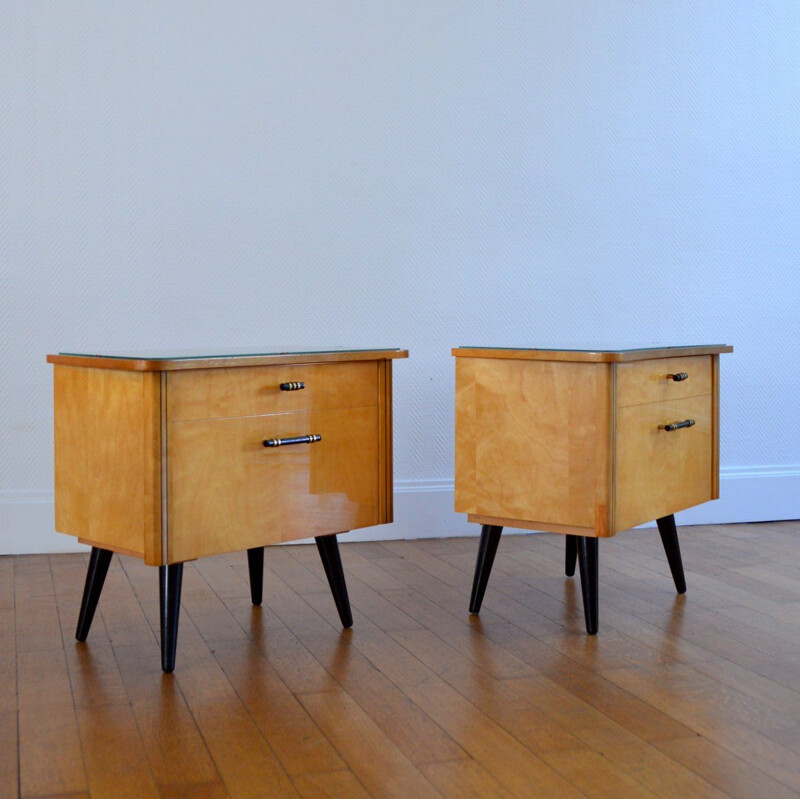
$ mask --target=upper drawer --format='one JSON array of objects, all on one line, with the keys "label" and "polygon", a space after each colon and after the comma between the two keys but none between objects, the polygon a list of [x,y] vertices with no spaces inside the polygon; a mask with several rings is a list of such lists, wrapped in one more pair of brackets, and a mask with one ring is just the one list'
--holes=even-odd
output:
[{"label": "upper drawer", "polygon": [[[168,417],[170,421],[251,416],[289,412],[377,405],[378,387],[377,361],[363,361],[324,364],[225,368],[171,372],[168,376]],[[306,386],[300,390],[286,391],[281,389],[281,384],[302,383]]]},{"label": "upper drawer", "polygon": [[[623,407],[654,402],[711,394],[712,390],[712,356],[699,356],[656,359],[617,364],[617,407]],[[670,376],[682,374],[689,376],[682,380],[676,381]]]}]

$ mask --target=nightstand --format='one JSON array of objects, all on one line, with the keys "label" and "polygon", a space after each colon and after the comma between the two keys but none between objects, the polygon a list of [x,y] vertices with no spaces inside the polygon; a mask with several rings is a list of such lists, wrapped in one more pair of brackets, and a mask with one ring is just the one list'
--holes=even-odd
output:
[{"label": "nightstand", "polygon": [[579,563],[587,631],[595,634],[598,627],[598,539],[656,519],[678,593],[686,590],[674,516],[675,512],[719,497],[719,355],[734,350],[726,345],[629,349],[456,348],[456,430],[455,509],[483,527],[469,610],[479,612],[503,526],[566,534],[566,575],[574,575],[576,558]]},{"label": "nightstand", "polygon": [[408,356],[407,351],[392,349],[357,350],[275,351],[163,355],[142,353],[103,355],[68,353],[47,356],[54,369],[56,530],[76,536],[92,548],[76,637],[86,640],[113,552],[135,555],[160,570],[162,668],[167,672],[174,670],[183,562],[206,556],[247,549],[253,604],[261,604],[264,545],[314,536],[343,626],[353,623],[335,534],[392,521],[391,360]]}]

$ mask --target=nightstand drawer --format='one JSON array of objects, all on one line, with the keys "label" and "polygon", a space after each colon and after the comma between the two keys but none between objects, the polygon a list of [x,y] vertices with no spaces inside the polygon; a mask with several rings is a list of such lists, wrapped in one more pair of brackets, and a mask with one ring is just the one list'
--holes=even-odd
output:
[{"label": "nightstand drawer", "polygon": [[712,369],[711,356],[693,356],[693,357],[654,359],[617,364],[617,406],[621,407],[710,394],[712,390]]},{"label": "nightstand drawer", "polygon": [[[622,530],[709,500],[713,497],[712,467],[713,461],[712,395],[632,406],[618,410],[616,428],[616,530]],[[685,425],[670,431],[665,427],[676,423]]]},{"label": "nightstand drawer", "polygon": [[[210,554],[235,551],[276,542],[348,530],[379,523],[378,482],[379,447],[377,410],[376,406],[245,418],[174,422],[169,425],[168,448],[169,561],[182,561]],[[318,434],[322,439],[318,442],[265,447],[264,440],[286,439]]]},{"label": "nightstand drawer", "polygon": [[174,372],[168,375],[168,420],[173,421],[255,416],[267,414],[328,409],[374,406],[378,401],[378,361],[362,361],[357,362],[208,369]]}]

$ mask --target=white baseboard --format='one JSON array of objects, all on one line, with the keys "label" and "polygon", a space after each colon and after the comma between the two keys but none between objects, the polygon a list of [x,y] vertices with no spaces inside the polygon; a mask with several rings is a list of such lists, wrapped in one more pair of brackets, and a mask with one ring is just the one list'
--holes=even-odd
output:
[{"label": "white baseboard", "polygon": [[54,528],[54,501],[52,492],[7,492],[0,495],[0,555],[18,554],[76,552],[89,549],[78,543],[73,537],[57,533]]},{"label": "white baseboard", "polygon": [[[675,518],[679,525],[712,524],[800,519],[800,465],[758,467],[729,467],[721,470],[720,499],[679,513]],[[344,541],[374,541],[396,539],[437,538],[477,535],[479,526],[468,524],[465,515],[453,512],[453,481],[430,480],[426,481],[399,481],[395,483],[394,524],[362,529],[349,533]],[[7,492],[0,495],[0,554],[75,552],[88,550],[71,537],[56,533],[53,526],[54,513],[52,492]]]}]

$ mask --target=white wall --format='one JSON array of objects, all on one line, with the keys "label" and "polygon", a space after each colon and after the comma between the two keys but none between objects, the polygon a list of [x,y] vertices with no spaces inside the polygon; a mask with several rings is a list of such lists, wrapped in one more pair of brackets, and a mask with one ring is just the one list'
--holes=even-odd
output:
[{"label": "white wall", "polygon": [[722,500],[683,515],[683,521],[800,517],[800,343],[798,333],[800,206],[800,4],[792,2],[465,2],[461,0],[101,2],[5,0],[0,24],[0,552],[73,547],[72,541],[52,533],[51,375],[44,354],[59,349],[164,348],[271,344],[408,346],[412,357],[395,368],[397,522],[380,535],[439,535],[468,530],[452,510],[453,436],[453,345],[628,340],[644,343],[726,341],[738,349],[722,360]]}]

